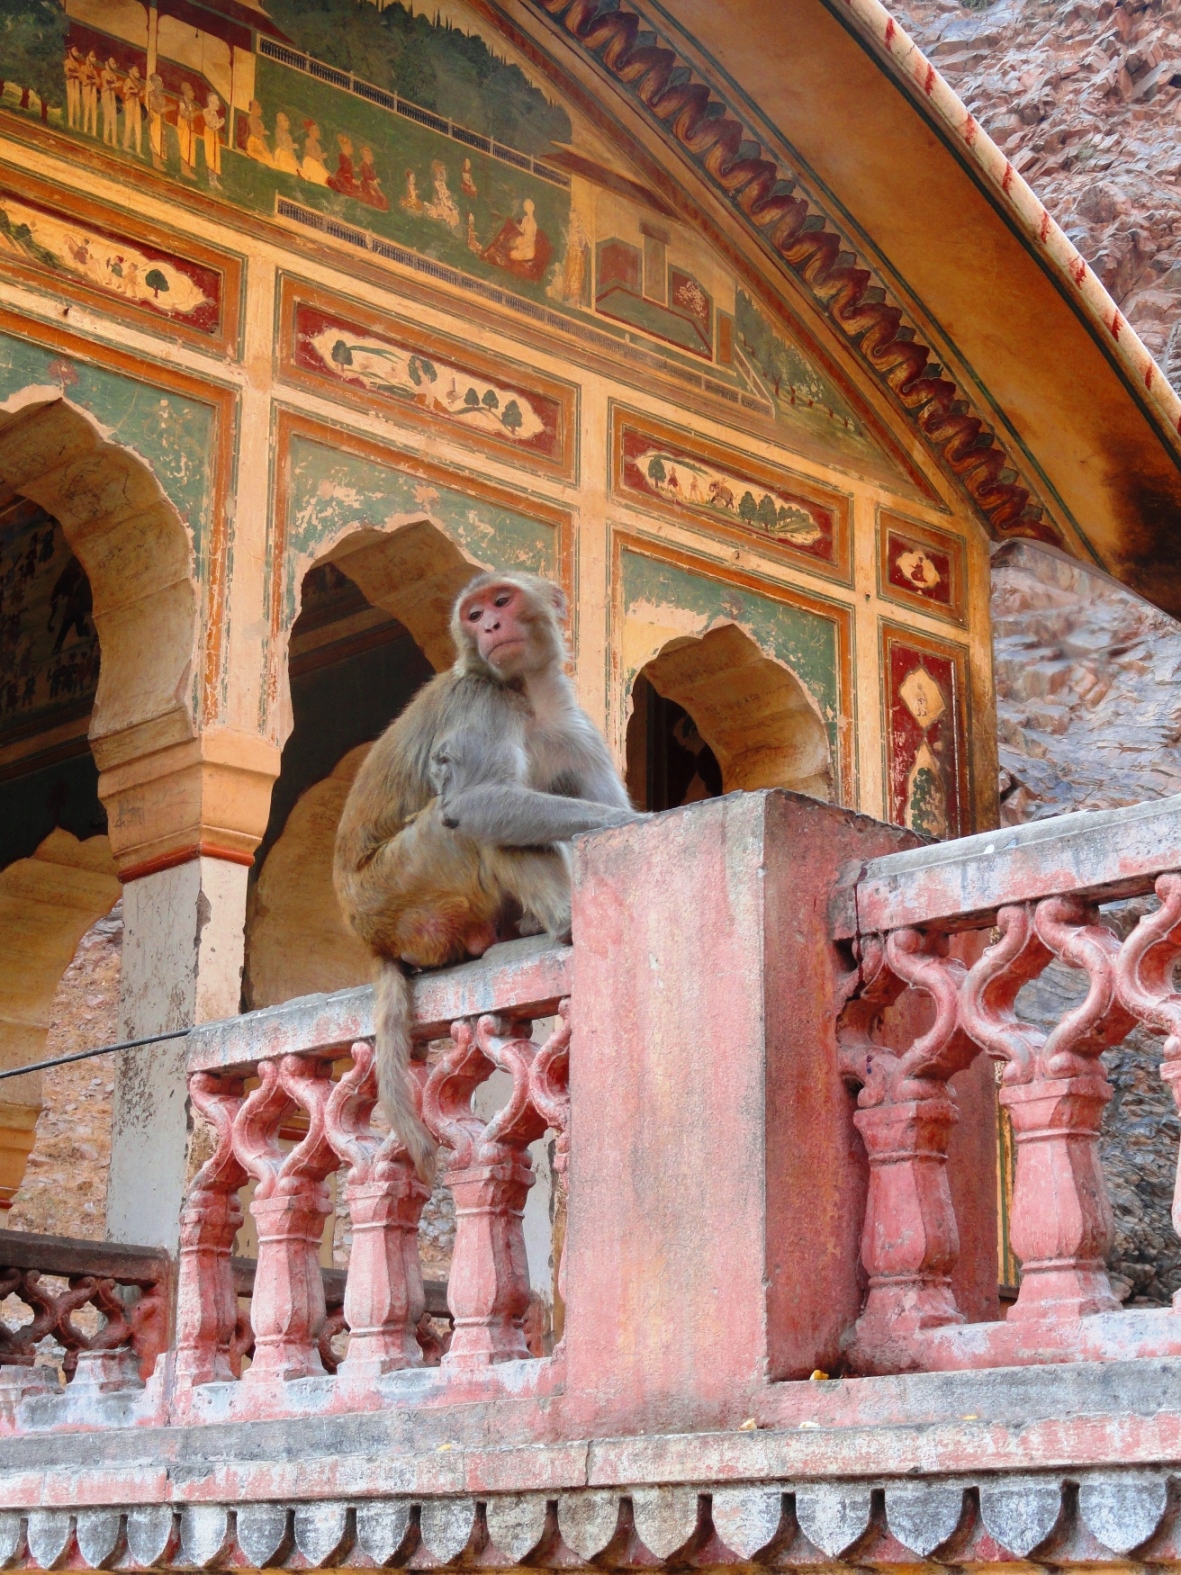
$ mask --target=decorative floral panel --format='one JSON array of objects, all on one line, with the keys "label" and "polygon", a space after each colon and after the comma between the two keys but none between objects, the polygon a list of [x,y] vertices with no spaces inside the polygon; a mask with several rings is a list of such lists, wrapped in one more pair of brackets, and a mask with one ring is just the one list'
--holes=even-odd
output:
[{"label": "decorative floral panel", "polygon": [[618,407],[613,419],[613,482],[615,491],[631,501],[642,503],[684,523],[699,522],[726,536],[758,544],[807,568],[847,582],[850,578],[850,509],[848,497],[811,480],[762,465],[757,461],[682,430],[665,426]]},{"label": "decorative floral panel", "polygon": [[922,524],[883,510],[878,521],[879,591],[884,598],[919,609],[931,615],[963,625],[966,615],[966,545],[962,537],[926,524]]},{"label": "decorative floral panel", "polygon": [[968,784],[966,651],[889,624],[882,624],[882,660],[885,690],[885,729],[888,814],[891,821],[936,838],[954,838],[972,831]]}]

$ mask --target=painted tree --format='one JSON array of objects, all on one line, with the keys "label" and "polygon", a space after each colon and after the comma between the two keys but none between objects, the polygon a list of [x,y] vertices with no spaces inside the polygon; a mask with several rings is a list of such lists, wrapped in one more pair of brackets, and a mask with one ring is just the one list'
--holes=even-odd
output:
[{"label": "painted tree", "polygon": [[743,493],[739,505],[739,513],[742,518],[749,523],[753,523],[757,519],[758,511],[758,506],[752,492],[748,490]]},{"label": "painted tree", "polygon": [[158,300],[161,292],[167,293],[169,289],[168,280],[160,269],[152,269],[145,277],[145,284],[153,290],[154,299]]},{"label": "painted tree", "polygon": [[648,468],[648,478],[654,485],[659,487],[666,480],[666,470],[661,458],[657,456],[650,461]]},{"label": "painted tree", "polygon": [[0,62],[5,78],[21,88],[21,109],[29,109],[30,93],[35,93],[40,101],[41,119],[47,121],[49,107],[60,107],[64,99],[64,62],[69,21],[59,0],[0,0]]}]

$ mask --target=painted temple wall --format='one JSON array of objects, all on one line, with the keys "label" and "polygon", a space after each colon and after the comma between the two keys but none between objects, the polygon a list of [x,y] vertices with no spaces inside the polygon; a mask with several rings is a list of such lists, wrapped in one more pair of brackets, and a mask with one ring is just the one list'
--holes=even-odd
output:
[{"label": "painted temple wall", "polygon": [[[252,1005],[351,981],[360,953],[332,916],[298,917],[331,901],[326,860],[341,783],[326,774],[299,799],[248,898],[246,867],[267,826],[272,784],[294,721],[286,657],[306,572],[330,560],[411,635],[435,669],[448,663],[447,604],[475,566],[528,567],[559,580],[570,594],[572,671],[580,698],[624,766],[633,687],[641,673],[691,711],[723,767],[723,787],[790,784],[877,816],[950,837],[994,823],[996,779],[985,529],[883,396],[841,353],[833,335],[734,255],[713,250],[613,149],[610,120],[577,116],[567,145],[533,128],[527,168],[362,98],[228,38],[196,51],[161,19],[153,45],[167,112],[157,128],[120,108],[109,136],[101,82],[91,130],[85,84],[43,120],[9,80],[0,109],[0,479],[56,520],[90,580],[102,668],[96,698],[82,685],[67,718],[49,690],[59,652],[41,652],[16,692],[0,680],[0,796],[49,743],[91,738],[115,864],[130,887],[122,1029],[130,1035],[232,1010],[244,946]],[[141,1199],[132,1166],[120,1183],[119,1134],[180,1128],[175,1067],[163,1051],[138,1083],[118,1086],[111,1225],[124,1239],[155,1240],[172,1200]],[[121,81],[148,46],[146,8],[69,2],[69,40],[109,49]],[[183,81],[226,122],[212,143],[183,131]],[[325,179],[307,166],[310,123],[322,137]],[[301,173],[289,169],[279,115],[295,137]],[[351,188],[325,181],[351,155]],[[57,579],[37,579],[43,605]]]}]

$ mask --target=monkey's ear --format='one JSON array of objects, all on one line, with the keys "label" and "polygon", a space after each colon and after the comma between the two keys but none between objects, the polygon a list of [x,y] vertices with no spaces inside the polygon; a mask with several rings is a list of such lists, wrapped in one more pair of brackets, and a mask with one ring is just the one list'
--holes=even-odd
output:
[{"label": "monkey's ear", "polygon": [[568,611],[568,602],[565,592],[560,586],[551,584],[550,589],[554,609],[559,622],[565,622]]}]

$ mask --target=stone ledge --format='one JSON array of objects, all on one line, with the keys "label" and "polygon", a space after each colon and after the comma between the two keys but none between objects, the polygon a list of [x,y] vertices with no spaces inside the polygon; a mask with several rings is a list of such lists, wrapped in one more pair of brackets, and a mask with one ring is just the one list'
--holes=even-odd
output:
[{"label": "stone ledge", "polygon": [[[561,998],[569,993],[571,947],[554,945],[548,936],[541,936],[495,945],[481,958],[453,967],[414,975],[414,1036],[425,1039],[445,1035],[455,1019],[511,1011],[523,1017],[551,1016]],[[186,1037],[189,1071],[228,1071],[253,1065],[258,1059],[317,1049],[330,1050],[373,1035],[372,988],[360,986],[328,994],[309,995],[243,1015],[201,1025]]]},{"label": "stone ledge", "polygon": [[571,1568],[595,1561],[599,1568],[711,1565],[753,1561],[774,1568],[920,1563],[981,1570],[1008,1562],[1039,1561],[1061,1568],[1177,1563],[1181,1553],[1177,1482],[1164,1471],[1053,1475],[1025,1473],[931,1481],[891,1478],[830,1483],[767,1481],[701,1488],[696,1483],[543,1493],[438,1496],[36,1509],[0,1512],[0,1567],[50,1570],[64,1566],[137,1570],[167,1569],[380,1568],[412,1563],[415,1570],[476,1562],[485,1567]]}]

